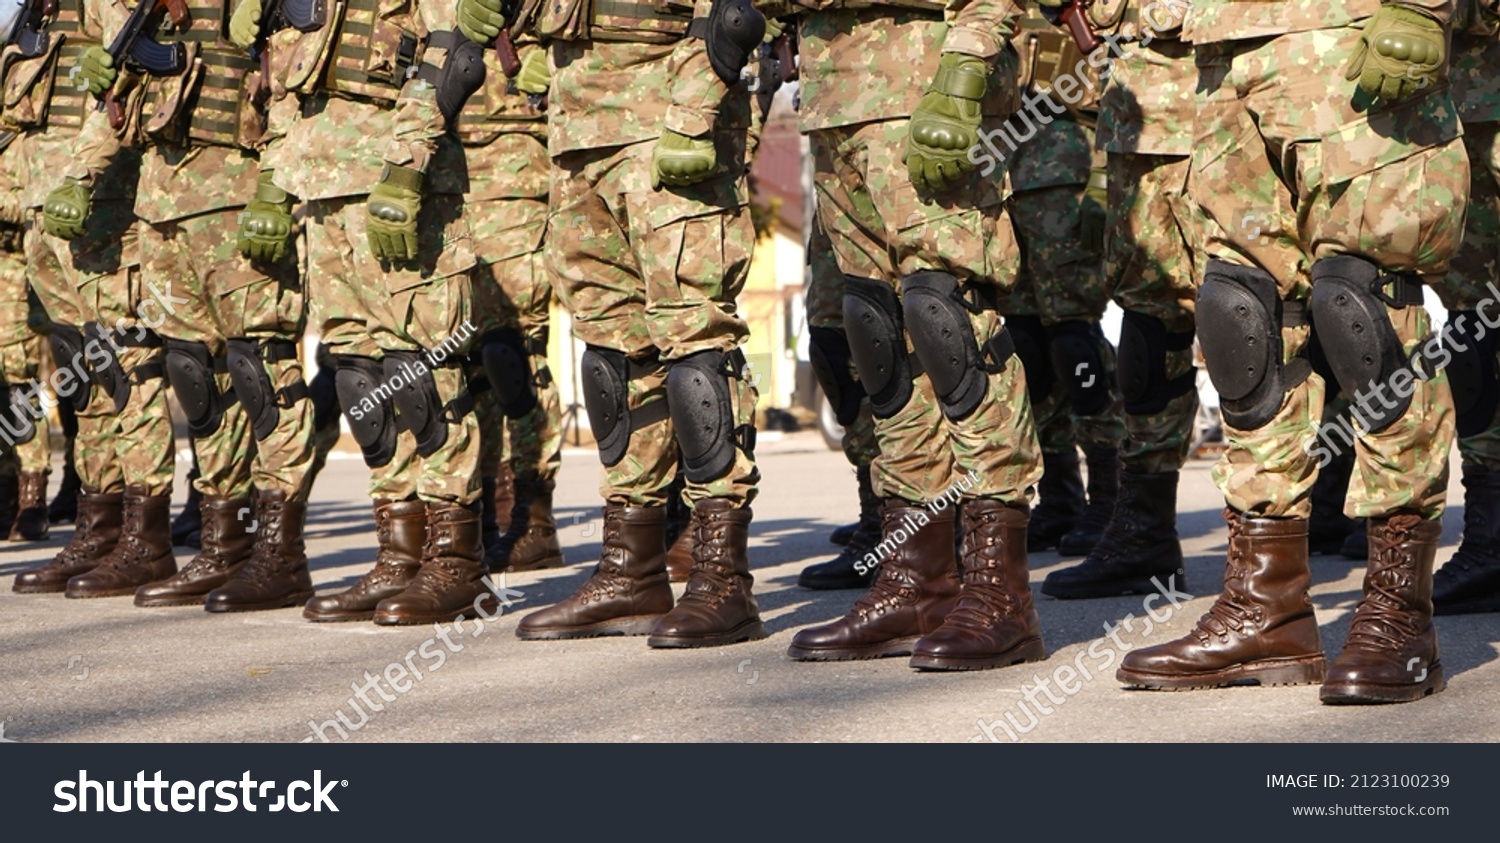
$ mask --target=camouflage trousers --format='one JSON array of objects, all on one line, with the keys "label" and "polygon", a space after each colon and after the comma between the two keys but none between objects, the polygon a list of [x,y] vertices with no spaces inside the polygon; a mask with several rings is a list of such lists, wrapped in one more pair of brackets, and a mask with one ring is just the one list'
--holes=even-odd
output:
[{"label": "camouflage trousers", "polygon": [[[1004,206],[1004,183],[975,174],[969,183],[956,187],[951,196],[934,200],[919,194],[909,181],[903,157],[909,120],[902,118],[812,132],[819,223],[828,234],[842,273],[887,283],[900,295],[901,280],[924,269],[952,274],[972,295],[989,300],[1013,287],[1018,261],[1016,238]],[[914,378],[912,398],[891,416],[874,421],[880,453],[872,466],[877,493],[916,502],[932,501],[955,488],[955,480],[972,472],[976,480],[963,496],[1025,504],[1041,473],[1039,449],[1022,366],[1013,358],[988,375],[985,394],[975,410],[959,421],[946,418],[927,374]],[[996,309],[974,308],[968,315],[974,339],[982,345],[1003,330],[1002,318]]]},{"label": "camouflage trousers", "polygon": [[300,342],[304,323],[304,299],[295,261],[289,259],[271,267],[253,263],[239,252],[236,243],[240,208],[230,208],[142,227],[142,278],[148,287],[164,290],[172,304],[158,333],[166,339],[204,344],[214,361],[221,416],[217,429],[192,440],[200,475],[194,486],[207,497],[248,498],[253,490],[283,492],[289,500],[305,500],[312,458],[312,402],[304,398],[293,401],[281,398],[303,388],[303,367],[298,356],[274,360],[261,353],[272,388],[275,422],[265,439],[256,441],[243,395],[232,401],[225,399],[233,387],[227,368],[228,340]]},{"label": "camouflage trousers", "polygon": [[[1500,289],[1500,122],[1465,123],[1463,139],[1470,163],[1470,192],[1462,244],[1451,260],[1448,273],[1433,285],[1443,304],[1449,311],[1475,311],[1483,302],[1495,300]],[[1461,437],[1457,444],[1463,457],[1474,461],[1490,470],[1500,470],[1500,412],[1487,429],[1476,435]],[[1492,304],[1484,309],[1490,311],[1496,306]]]},{"label": "camouflage trousers", "polygon": [[[844,329],[843,301],[845,287],[845,277],[839,268],[832,244],[815,218],[812,222],[808,250],[809,279],[806,294],[807,320],[809,327]],[[858,413],[852,423],[845,427],[842,445],[845,456],[856,467],[870,466],[879,453],[870,403],[867,397],[861,400]],[[850,368],[853,379],[858,382],[858,373],[851,359]]]},{"label": "camouflage trousers", "polygon": [[[1057,119],[1038,127],[1035,137],[1018,147],[1012,158],[1010,175],[1013,192],[1007,207],[1020,245],[1021,265],[1015,287],[1001,299],[1000,310],[1007,316],[1035,316],[1046,329],[1068,321],[1098,323],[1110,299],[1104,286],[1099,243],[1090,243],[1085,194],[1093,170],[1089,130],[1073,120]],[[1039,379],[1052,385],[1045,396],[1032,395],[1036,426],[1043,452],[1060,453],[1081,446],[1086,449],[1116,449],[1124,437],[1123,409],[1115,381],[1115,351],[1101,335],[1096,343],[1106,371],[1087,373],[1111,383],[1109,404],[1089,415],[1074,411],[1070,388],[1071,373],[1057,372]],[[1043,346],[1041,359],[1051,365],[1050,350]]]},{"label": "camouflage trousers", "polygon": [[41,363],[46,341],[34,328],[31,300],[27,293],[26,271],[24,255],[9,250],[0,252],[0,383],[14,391],[0,390],[0,465],[0,475],[13,475],[20,471],[50,473],[51,451],[50,426],[46,417],[36,418],[46,405],[40,395],[22,400],[18,391],[40,382],[45,373]]},{"label": "camouflage trousers", "polygon": [[[1201,249],[1197,210],[1187,193],[1192,161],[1186,156],[1108,153],[1107,162],[1109,199],[1105,241],[1106,275],[1113,299],[1123,310],[1159,319],[1168,334],[1190,335],[1195,331],[1194,306]],[[1126,409],[1122,463],[1137,473],[1159,473],[1179,470],[1187,458],[1199,405],[1196,388],[1170,399],[1161,409],[1150,412]],[[1165,378],[1169,381],[1191,376],[1195,368],[1191,343],[1168,349],[1165,355]]]},{"label": "camouflage trousers", "polygon": [[[87,405],[77,413],[79,428],[75,441],[75,463],[84,487],[104,492],[120,492],[127,484],[142,485],[151,496],[171,494],[174,465],[174,440],[161,354],[154,331],[163,324],[172,301],[165,290],[146,287],[139,271],[139,228],[132,200],[95,200],[83,235],[70,243],[43,233],[39,210],[26,236],[27,265],[33,286],[52,322],[81,329],[92,323],[100,325],[105,337],[97,341],[85,335],[85,360],[56,361],[58,368],[80,374],[66,398],[76,389],[88,389]],[[96,351],[109,347],[131,387],[121,391],[123,406],[94,380],[89,367],[91,342]]]},{"label": "camouflage trousers", "polygon": [[[1408,103],[1361,112],[1352,105],[1353,83],[1334,83],[1361,30],[1350,26],[1199,48],[1199,108],[1193,160],[1193,194],[1206,215],[1208,255],[1228,263],[1258,267],[1274,277],[1283,300],[1306,301],[1311,292],[1311,265],[1320,258],[1356,254],[1390,271],[1411,271],[1429,279],[1444,271],[1461,238],[1461,215],[1453,212],[1467,201],[1469,175],[1452,101],[1445,88],[1427,90]],[[1438,518],[1445,504],[1454,422],[1447,375],[1442,372],[1414,383],[1409,410],[1385,430],[1358,434],[1354,443],[1355,466],[1345,510],[1354,517],[1384,517],[1403,510]],[[1306,518],[1310,511],[1309,493],[1316,470],[1325,386],[1316,374],[1288,392],[1271,421],[1255,431],[1225,426],[1228,449],[1213,471],[1230,507],[1249,515]],[[1389,309],[1390,320],[1408,356],[1429,334],[1428,313],[1419,306]],[[1284,361],[1302,353],[1310,336],[1306,324],[1283,327]]]},{"label": "camouflage trousers", "polygon": [[[632,413],[666,398],[667,372],[674,362],[703,351],[731,352],[744,343],[749,330],[735,303],[748,275],[755,234],[743,194],[744,132],[720,132],[716,137],[718,159],[728,171],[695,186],[657,191],[650,187],[650,165],[654,142],[568,152],[554,157],[550,185],[551,214],[547,239],[547,261],[558,296],[572,317],[574,335],[588,345],[620,352],[631,361],[627,405]],[[603,471],[600,493],[608,502],[642,506],[662,505],[678,469],[679,451],[669,417],[637,428],[631,435],[625,457]],[[747,506],[755,497],[760,476],[751,448],[742,440],[735,449],[733,465],[718,478],[707,482],[688,481],[684,497],[691,503],[718,497]],[[729,378],[732,427],[737,430],[753,429],[757,394],[752,384],[742,376]]]},{"label": "camouflage trousers", "polygon": [[[321,327],[321,339],[334,355],[356,355],[382,360],[388,352],[425,352],[422,366],[431,372],[442,405],[459,410],[469,401],[462,361],[467,356],[476,332],[472,279],[475,257],[458,195],[427,195],[418,220],[421,253],[412,265],[384,266],[369,252],[364,196],[310,201],[306,207],[308,323]],[[394,457],[383,466],[371,466],[370,495],[378,499],[411,499],[468,504],[479,498],[479,425],[473,412],[446,412],[441,444],[424,457],[412,432],[398,429]],[[359,402],[341,409],[356,421],[391,399],[393,390],[403,384],[389,384]]]},{"label": "camouflage trousers", "polygon": [[547,188],[550,163],[544,139],[525,132],[504,133],[486,145],[466,147],[471,186],[462,212],[472,234],[478,261],[473,278],[477,333],[481,339],[497,331],[518,332],[526,347],[536,405],[524,415],[509,419],[502,406],[499,393],[476,360],[469,363],[470,382],[486,386],[475,391],[476,413],[480,427],[482,474],[492,477],[503,462],[515,472],[553,479],[560,467],[562,442],[560,393],[547,358],[552,283],[545,266],[543,245],[547,216]]}]

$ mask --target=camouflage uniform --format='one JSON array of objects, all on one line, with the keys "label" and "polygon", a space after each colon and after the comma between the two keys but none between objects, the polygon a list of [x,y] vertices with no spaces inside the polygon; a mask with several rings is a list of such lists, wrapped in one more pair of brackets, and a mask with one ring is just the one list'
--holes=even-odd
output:
[{"label": "camouflage uniform", "polygon": [[[1421,305],[1421,283],[1440,278],[1459,243],[1469,180],[1459,121],[1448,87],[1411,74],[1446,41],[1451,4],[1415,2],[1382,6],[1371,0],[1331,6],[1317,0],[1193,5],[1184,32],[1196,49],[1199,99],[1193,151],[1193,196],[1205,215],[1208,258],[1196,310],[1208,369],[1220,394],[1228,447],[1213,473],[1226,498],[1230,537],[1224,591],[1187,639],[1126,654],[1119,676],[1126,683],[1151,688],[1201,687],[1253,679],[1263,683],[1322,683],[1320,697],[1331,703],[1408,702],[1444,688],[1432,619],[1431,579],[1447,485],[1447,457],[1455,431],[1447,375],[1428,363],[1440,347]],[[1341,655],[1327,668],[1307,591],[1309,495],[1324,449],[1342,447],[1321,433],[1325,384],[1305,358],[1313,323],[1326,358],[1364,421],[1355,436],[1348,512],[1370,520],[1366,585]],[[1403,99],[1376,98],[1343,76],[1351,61],[1369,75],[1393,25],[1422,45],[1414,59],[1367,80],[1392,90],[1406,80],[1414,90]]]},{"label": "camouflage uniform", "polygon": [[1449,344],[1455,358],[1448,369],[1456,408],[1455,422],[1464,488],[1462,541],[1456,553],[1434,576],[1434,601],[1438,615],[1500,611],[1500,411],[1500,347],[1494,343],[1500,321],[1491,316],[1500,297],[1500,37],[1500,5],[1491,0],[1461,0],[1455,23],[1451,79],[1453,97],[1463,124],[1471,178],[1463,242],[1451,260],[1447,275],[1434,286],[1449,314],[1447,329],[1454,334]]},{"label": "camouflage uniform", "polygon": [[[486,83],[461,112],[457,131],[464,144],[469,180],[464,206],[478,261],[474,275],[477,339],[470,379],[480,426],[480,472],[487,486],[499,475],[515,486],[516,501],[507,531],[487,553],[492,569],[524,570],[563,562],[556,540],[551,498],[561,460],[562,439],[560,397],[547,360],[552,282],[545,268],[543,241],[547,217],[548,162],[544,112],[530,105],[522,94],[506,88],[508,80],[493,50],[485,53]],[[483,361],[489,359],[493,368],[498,355],[512,376],[486,370]]]},{"label": "camouflage uniform", "polygon": [[[874,487],[883,500],[883,541],[862,560],[861,569],[880,568],[870,589],[841,620],[798,632],[788,652],[799,661],[911,655],[913,667],[940,669],[993,667],[1042,657],[1039,623],[1026,582],[1026,529],[1030,489],[1040,477],[1040,457],[1024,375],[996,305],[1016,281],[1020,253],[1005,205],[1010,193],[1009,166],[988,138],[1004,134],[1003,118],[1017,110],[1015,52],[1006,49],[1021,10],[1010,2],[949,2],[846,8],[840,3],[806,3],[801,29],[802,129],[811,136],[819,219],[846,278],[844,310],[853,355],[872,404],[880,453],[874,463]],[[928,97],[954,97],[944,80],[954,66],[985,85],[967,84],[964,109],[975,109],[979,140],[966,153],[973,170],[947,191],[918,189],[907,164],[918,148],[918,126]],[[964,579],[959,587],[954,510],[962,503]]]},{"label": "camouflage uniform", "polygon": [[[141,288],[137,220],[134,211],[140,157],[131,151],[117,151],[119,143],[86,92],[68,82],[68,74],[86,49],[110,37],[122,21],[126,10],[111,4],[62,0],[48,28],[50,48],[44,55],[7,64],[5,122],[24,131],[13,152],[31,166],[24,178],[23,204],[31,216],[24,247],[31,284],[52,323],[49,336],[59,372],[53,385],[60,399],[71,400],[77,413],[76,465],[81,481],[77,527],[68,546],[46,566],[17,578],[16,591],[64,591],[69,579],[86,573],[113,556],[120,533],[127,482],[140,497],[170,493],[174,451],[158,337],[154,334],[170,301],[165,295]],[[61,174],[89,181],[92,203],[82,236],[69,242],[44,232],[42,207]],[[102,169],[90,169],[85,158],[109,161]]]},{"label": "camouflage uniform", "polygon": [[[0,404],[0,424],[0,508],[0,534],[10,533],[16,540],[23,537],[11,531],[16,507],[45,510],[46,477],[50,472],[50,425],[45,417],[37,419],[43,406],[39,396],[26,397],[23,393],[30,384],[39,382],[46,374],[41,367],[44,339],[37,329],[45,328],[45,314],[29,291],[22,242],[23,225],[29,209],[23,209],[21,201],[20,163],[14,146],[15,133],[6,131],[0,139],[0,250]],[[41,518],[40,534],[26,537],[40,539],[46,536],[46,517]]]}]

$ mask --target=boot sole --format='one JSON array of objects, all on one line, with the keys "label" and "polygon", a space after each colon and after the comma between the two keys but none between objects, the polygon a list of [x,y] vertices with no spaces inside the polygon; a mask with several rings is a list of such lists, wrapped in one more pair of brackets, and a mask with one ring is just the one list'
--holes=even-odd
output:
[{"label": "boot sole", "polygon": [[272,610],[292,607],[304,604],[314,596],[314,590],[308,590],[304,592],[298,592],[290,596],[274,600],[242,604],[211,604],[205,603],[205,610],[211,613],[231,613]]},{"label": "boot sole", "polygon": [[561,567],[565,566],[565,559],[561,554],[554,556],[549,556],[535,562],[519,566],[512,565],[494,566],[489,567],[492,573],[520,573]]},{"label": "boot sole", "polygon": [[698,648],[721,646],[766,638],[767,634],[761,621],[755,620],[746,622],[725,633],[715,635],[689,638],[683,637],[651,635],[646,642],[650,648],[669,649]]},{"label": "boot sole", "polygon": [[1417,685],[1389,686],[1356,683],[1324,684],[1320,691],[1320,702],[1330,705],[1360,705],[1402,703],[1416,701],[1444,690],[1446,686],[1442,665],[1438,663],[1431,667],[1425,680]]},{"label": "boot sole", "polygon": [[985,655],[969,657],[951,656],[938,656],[914,654],[909,665],[914,669],[932,671],[957,671],[990,669],[1010,666],[1023,663],[1044,661],[1046,657],[1044,643],[1038,636],[1024,640],[1003,653],[995,655]]},{"label": "boot sole", "polygon": [[531,629],[517,628],[516,633],[517,637],[523,640],[565,640],[615,636],[635,636],[650,635],[655,625],[663,615],[637,616],[607,621],[576,627]]},{"label": "boot sole", "polygon": [[1128,688],[1167,691],[1207,689],[1232,686],[1251,685],[1266,687],[1320,684],[1325,676],[1326,663],[1323,656],[1254,662],[1207,673],[1177,676],[1136,672],[1122,667],[1116,672],[1116,679]]},{"label": "boot sole", "polygon": [[374,618],[375,608],[359,611],[349,611],[330,613],[310,613],[305,607],[302,615],[304,620],[314,623],[333,623],[370,621]]},{"label": "boot sole", "polygon": [[481,612],[494,618],[498,616],[500,609],[499,600],[492,594],[488,594],[480,609],[476,609],[470,602],[459,610],[440,612],[432,612],[415,615],[401,615],[383,614],[377,610],[372,617],[374,624],[384,626],[397,626],[424,625],[430,623],[451,623],[461,616],[467,619],[473,619],[476,613]]},{"label": "boot sole", "polygon": [[[1075,599],[1096,599],[1137,594],[1153,594],[1159,592],[1149,576],[1144,579],[1124,580],[1103,584],[1057,585],[1044,582],[1040,589],[1041,593],[1047,596],[1062,600]],[[1179,569],[1167,573],[1156,572],[1151,575],[1164,582],[1171,576],[1177,576],[1179,582],[1174,586],[1188,594],[1185,578]]]},{"label": "boot sole", "polygon": [[12,592],[19,594],[43,594],[62,593],[66,591],[66,583],[55,586],[23,586],[13,585]]},{"label": "boot sole", "polygon": [[799,661],[836,661],[867,660],[883,658],[911,656],[919,636],[912,636],[859,648],[821,649],[809,649],[793,645],[788,648],[787,654],[789,658]]},{"label": "boot sole", "polygon": [[156,608],[201,606],[206,602],[207,593],[194,597],[188,596],[178,597],[143,599],[137,596],[134,602],[135,606],[143,608]]}]

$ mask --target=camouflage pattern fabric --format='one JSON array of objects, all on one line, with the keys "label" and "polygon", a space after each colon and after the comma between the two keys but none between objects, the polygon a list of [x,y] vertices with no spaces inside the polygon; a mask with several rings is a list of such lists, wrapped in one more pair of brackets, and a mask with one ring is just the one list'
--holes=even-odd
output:
[{"label": "camouflage pattern fabric", "polygon": [[[1217,259],[1267,270],[1276,280],[1283,299],[1306,300],[1311,293],[1310,266],[1318,258],[1359,254],[1390,271],[1409,271],[1434,280],[1444,272],[1462,237],[1461,216],[1451,212],[1466,203],[1469,179],[1456,111],[1446,88],[1430,89],[1408,102],[1360,113],[1351,106],[1354,83],[1334,83],[1361,30],[1356,25],[1296,32],[1269,39],[1231,41],[1198,47],[1200,109],[1193,154],[1193,192],[1206,217],[1208,254]],[[1409,411],[1388,429],[1358,437],[1346,511],[1354,517],[1384,517],[1403,510],[1436,519],[1444,507],[1454,423],[1447,376],[1443,372],[1415,384]],[[1253,432],[1225,426],[1229,448],[1213,472],[1231,508],[1255,516],[1307,518],[1316,463],[1309,451],[1323,413],[1324,386],[1316,374],[1290,392],[1272,422]],[[1423,307],[1390,310],[1393,326],[1409,354],[1430,329]],[[1282,328],[1287,360],[1306,346],[1308,327]],[[1296,11],[1299,3],[1276,3],[1266,7]],[[1270,161],[1266,151],[1284,150],[1282,161]]]}]

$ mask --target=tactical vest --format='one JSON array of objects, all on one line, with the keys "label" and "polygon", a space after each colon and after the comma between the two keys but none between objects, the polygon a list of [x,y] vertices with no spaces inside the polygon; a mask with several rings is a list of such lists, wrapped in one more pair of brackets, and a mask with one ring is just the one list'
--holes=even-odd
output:
[{"label": "tactical vest", "polygon": [[860,10],[886,8],[895,9],[943,12],[947,4],[938,0],[791,0],[794,5],[814,11],[853,10]]},{"label": "tactical vest", "polygon": [[80,17],[80,0],[58,0],[57,12],[45,27],[46,47],[38,56],[25,58],[16,44],[6,47],[0,59],[0,74],[4,78],[3,101],[0,105],[0,123],[13,130],[36,129],[47,126],[77,130],[82,124],[87,108],[92,107],[92,97],[68,82],[65,71],[60,79],[58,70],[74,68],[85,49],[97,43],[82,32]]},{"label": "tactical vest", "polygon": [[[544,40],[592,40],[621,42],[670,43],[685,38],[693,13],[691,0],[543,0],[534,11],[536,32]],[[531,13],[528,8],[523,14]]]},{"label": "tactical vest", "polygon": [[174,32],[166,22],[156,35],[160,43],[182,42],[187,47],[188,67],[177,77],[145,77],[139,127],[143,141],[190,142],[209,145],[250,147],[259,139],[258,120],[247,89],[248,77],[258,69],[247,53],[230,43],[224,35],[230,0],[186,0],[191,20],[186,30]]},{"label": "tactical vest", "polygon": [[[1031,12],[1021,19],[1019,32],[1012,42],[1019,56],[1019,88],[1024,92],[1051,91],[1050,99],[1077,116],[1097,111],[1101,82],[1098,71],[1093,68],[1068,32],[1049,23],[1037,13]],[[1070,102],[1055,90],[1058,79],[1072,76],[1076,84],[1071,95],[1077,102]]]},{"label": "tactical vest", "polygon": [[325,95],[394,104],[409,75],[414,74],[422,57],[423,40],[409,28],[414,10],[410,1],[401,5],[391,16],[381,17],[378,0],[326,0],[328,7],[323,25],[304,31],[289,27],[272,36],[270,55],[274,90],[293,92],[306,96]]}]

